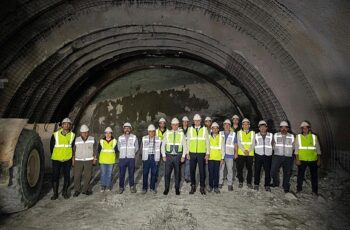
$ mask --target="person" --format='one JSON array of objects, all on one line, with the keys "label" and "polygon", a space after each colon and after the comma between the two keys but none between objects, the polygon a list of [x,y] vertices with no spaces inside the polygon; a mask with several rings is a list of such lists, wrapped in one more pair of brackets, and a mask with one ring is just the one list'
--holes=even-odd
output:
[{"label": "person", "polygon": [[290,179],[292,170],[293,162],[293,157],[294,145],[295,139],[293,134],[289,133],[288,134],[289,128],[288,122],[282,121],[280,124],[280,131],[274,135],[274,144],[273,148],[274,150],[274,154],[272,157],[271,176],[273,180],[273,187],[279,187],[279,173],[281,166],[283,171],[283,188],[285,193],[288,193],[290,190]]},{"label": "person", "polygon": [[230,130],[230,131],[234,131],[237,135],[237,133],[241,128],[239,123],[240,121],[240,119],[238,115],[233,115],[232,120],[233,125],[232,126]]},{"label": "person", "polygon": [[125,186],[124,188],[126,169],[128,169],[128,173],[129,183],[131,193],[136,193],[136,189],[134,183],[135,160],[135,155],[139,148],[137,137],[131,133],[132,129],[132,125],[128,122],[123,125],[123,134],[118,137],[118,148],[120,153],[119,162],[119,189],[118,193],[121,194],[124,192]]},{"label": "person", "polygon": [[265,187],[265,191],[271,192],[270,186],[271,180],[270,172],[271,172],[272,153],[273,147],[272,149],[273,141],[273,134],[266,131],[268,130],[267,124],[264,120],[260,120],[258,124],[259,129],[260,133],[259,131],[255,136],[255,167],[254,184],[254,188],[257,192],[259,189],[261,170],[263,166],[265,176],[264,187]]},{"label": "person", "polygon": [[[185,159],[184,168],[183,173],[184,171],[184,179],[186,183],[189,183],[191,179],[190,178],[190,159],[189,161],[186,157]],[[187,133],[189,125],[189,118],[186,116],[185,115],[182,119],[182,130],[186,138],[186,142],[187,140]]]},{"label": "person", "polygon": [[187,151],[186,139],[182,130],[179,129],[179,121],[177,118],[173,118],[171,122],[171,130],[166,133],[165,137],[162,142],[161,149],[163,160],[165,163],[165,189],[163,193],[164,195],[168,195],[170,186],[170,182],[171,174],[174,168],[175,185],[175,189],[176,195],[180,195],[180,170],[181,158],[185,158]]},{"label": "person", "polygon": [[[167,130],[166,124],[166,120],[164,118],[160,118],[158,124],[159,126],[156,131],[156,136],[162,141]],[[159,175],[159,168],[162,166],[159,166],[163,163],[159,162],[158,161],[156,172],[156,183],[157,183]]]},{"label": "person", "polygon": [[68,190],[70,179],[70,173],[72,162],[73,150],[75,135],[71,130],[72,126],[72,121],[68,118],[63,119],[61,128],[54,132],[50,140],[50,148],[52,164],[52,179],[53,195],[50,200],[54,200],[58,199],[59,180],[62,169],[63,172],[64,180],[62,195],[64,199],[69,199]]},{"label": "person", "polygon": [[208,131],[208,134],[212,133],[211,132],[212,118],[208,116],[207,116],[204,121],[204,124]]},{"label": "person", "polygon": [[117,141],[113,136],[113,131],[111,127],[107,127],[104,131],[104,138],[99,141],[98,150],[98,156],[101,174],[100,178],[101,188],[101,192],[106,192],[104,191],[110,192],[112,188],[112,176],[113,168],[116,162],[116,154],[118,151]]},{"label": "person", "polygon": [[236,161],[237,163],[237,175],[239,182],[239,188],[243,188],[243,170],[245,166],[247,170],[247,175],[246,179],[248,188],[252,189],[253,188],[252,183],[252,169],[254,157],[255,134],[255,132],[250,130],[250,121],[246,118],[245,117],[242,121],[242,130],[237,131],[238,149],[238,157]]},{"label": "person", "polygon": [[196,171],[197,163],[199,168],[200,182],[200,192],[202,195],[206,195],[205,186],[205,166],[206,160],[208,160],[207,156],[210,150],[210,145],[208,132],[207,128],[201,125],[201,118],[199,114],[195,114],[193,118],[194,123],[189,129],[187,133],[187,144],[189,153],[187,156],[190,161],[191,183],[191,189],[189,194],[194,194],[196,191]]},{"label": "person", "polygon": [[228,119],[226,119],[223,124],[224,126],[224,131],[221,131],[220,134],[224,139],[224,148],[223,152],[224,158],[224,163],[220,165],[220,171],[219,188],[222,188],[224,180],[224,171],[226,167],[227,173],[228,192],[229,191],[233,191],[233,184],[236,174],[236,165],[234,161],[238,157],[237,154],[238,145],[237,144],[237,137],[235,132],[234,131],[230,131],[231,125],[231,121]]},{"label": "person", "polygon": [[149,181],[149,173],[151,174],[150,183],[150,191],[155,194],[157,193],[156,190],[155,186],[156,182],[156,175],[157,165],[160,159],[160,151],[161,141],[159,137],[155,136],[155,132],[156,130],[154,125],[150,123],[147,130],[149,135],[143,136],[142,141],[142,148],[141,146],[142,151],[143,171],[143,185],[142,192],[143,194],[147,193]]},{"label": "person", "polygon": [[306,169],[309,168],[310,170],[311,177],[312,191],[313,195],[318,195],[318,168],[321,163],[320,154],[321,156],[321,151],[317,135],[311,132],[311,126],[309,122],[303,121],[300,126],[301,130],[301,134],[297,134],[296,141],[295,150],[296,160],[295,162],[298,168],[297,183],[297,193],[301,193]]},{"label": "person", "polygon": [[224,153],[225,149],[224,148],[225,144],[224,140],[224,136],[220,135],[219,132],[219,125],[215,122],[213,122],[211,126],[212,133],[211,134],[209,138],[210,140],[210,150],[208,159],[209,183],[209,190],[207,191],[211,192],[214,190],[215,193],[220,193],[219,186],[220,163],[222,166],[224,163]]},{"label": "person", "polygon": [[[73,148],[73,161],[72,161],[74,169],[74,190],[75,192],[73,196],[75,197],[79,196],[80,192],[86,195],[91,195],[93,191],[89,190],[89,186],[92,174],[93,165],[95,165],[97,160],[96,156],[97,148],[97,144],[95,141],[94,137],[89,135],[89,129],[87,125],[83,124],[80,128],[80,136],[76,138],[74,147]],[[81,191],[81,179],[83,182],[83,186]]]}]

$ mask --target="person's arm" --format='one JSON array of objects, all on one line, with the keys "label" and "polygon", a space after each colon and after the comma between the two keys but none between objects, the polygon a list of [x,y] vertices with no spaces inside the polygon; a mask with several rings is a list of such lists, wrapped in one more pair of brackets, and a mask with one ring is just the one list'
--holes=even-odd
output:
[{"label": "person's arm", "polygon": [[99,140],[98,145],[96,157],[97,159],[102,149],[102,147],[100,143],[100,142]]},{"label": "person's arm", "polygon": [[316,141],[315,145],[317,154],[318,156],[321,155],[321,150],[320,146],[317,135],[316,137]]},{"label": "person's arm", "polygon": [[238,140],[237,135],[235,135],[234,142],[234,159],[237,159],[238,157]]},{"label": "person's arm", "polygon": [[256,132],[252,133],[253,137],[252,144],[249,149],[249,152],[254,150],[255,148],[256,143],[255,142],[255,133]]},{"label": "person's arm", "polygon": [[166,157],[165,151],[165,147],[167,143],[167,137],[166,135],[163,139],[161,146],[161,152],[163,159]]},{"label": "person's arm", "polygon": [[295,151],[294,153],[297,157],[298,155],[299,149],[298,136],[296,136],[294,143]]},{"label": "person's arm", "polygon": [[183,148],[182,158],[185,158],[188,153],[187,143],[186,138],[187,137],[183,134],[182,144]]},{"label": "person's arm", "polygon": [[192,134],[191,129],[193,128],[189,127],[187,130],[187,143],[188,155],[190,150],[191,135]]},{"label": "person's arm", "polygon": [[223,160],[225,156],[225,136],[223,135],[217,134],[220,135],[221,141],[221,147],[222,155],[221,159]]},{"label": "person's arm", "polygon": [[52,155],[53,151],[55,144],[55,139],[54,135],[52,135],[50,141],[50,152]]},{"label": "person's arm", "polygon": [[138,139],[139,138],[135,137],[136,138],[134,146],[135,146],[135,154],[139,149],[139,144]]},{"label": "person's arm", "polygon": [[210,142],[209,135],[209,131],[205,133],[207,134],[205,136],[206,142],[206,155],[208,156],[210,152]]}]

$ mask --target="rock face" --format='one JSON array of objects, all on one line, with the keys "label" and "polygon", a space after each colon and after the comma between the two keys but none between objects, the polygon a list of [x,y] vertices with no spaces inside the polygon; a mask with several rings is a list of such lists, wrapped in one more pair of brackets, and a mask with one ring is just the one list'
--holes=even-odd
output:
[{"label": "rock face", "polygon": [[[271,128],[276,128],[282,119],[288,119],[296,133],[301,120],[307,119],[312,123],[313,129],[320,137],[325,159],[329,166],[335,167],[339,162],[344,168],[350,169],[350,146],[347,133],[350,127],[347,116],[350,111],[350,83],[349,79],[350,65],[350,27],[349,2],[342,0],[306,1],[300,2],[288,0],[266,1],[183,0],[163,1],[115,1],[85,0],[63,1],[46,0],[42,1],[1,1],[0,12],[0,116],[28,118],[33,122],[56,122],[71,113],[77,126],[85,119],[99,132],[98,123],[106,122],[117,129],[118,122],[129,119],[138,122],[155,122],[158,115],[163,114],[169,117],[195,111],[216,116],[220,119],[235,112],[255,120],[264,119],[269,120]],[[156,84],[157,77],[147,75],[147,69],[174,70],[173,76],[162,84]],[[126,83],[117,82],[127,78],[134,91],[116,89],[121,92],[114,97],[109,90],[115,84],[123,88]],[[202,79],[190,82],[183,78],[171,80],[179,72],[185,72],[189,79]],[[148,85],[139,83],[153,77],[153,89],[137,89]],[[163,96],[170,105],[165,107],[156,102],[157,94]],[[137,103],[127,109],[126,105],[139,98]],[[209,92],[207,97],[202,96],[204,90]],[[108,96],[102,100],[101,92]],[[138,81],[131,77],[138,75]]]}]

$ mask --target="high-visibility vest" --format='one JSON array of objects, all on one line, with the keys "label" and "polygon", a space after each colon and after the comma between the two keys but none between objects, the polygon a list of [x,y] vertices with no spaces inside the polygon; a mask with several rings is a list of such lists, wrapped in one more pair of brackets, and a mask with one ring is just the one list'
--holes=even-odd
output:
[{"label": "high-visibility vest", "polygon": [[310,133],[306,136],[299,134],[297,135],[298,145],[299,145],[298,154],[299,160],[304,161],[316,161],[317,159],[317,155],[316,146],[317,136],[311,133]]},{"label": "high-visibility vest", "polygon": [[[241,142],[241,143],[244,147],[245,150],[249,150],[249,149],[253,143],[253,141],[255,133],[254,131],[249,131],[247,134],[245,131],[241,130],[239,131],[238,131],[237,135],[239,135]],[[245,155],[242,149],[240,147],[238,150],[238,155]],[[254,156],[254,150],[252,150],[249,152],[249,156]]]},{"label": "high-visibility vest", "polygon": [[[225,152],[222,154],[233,155],[234,155],[234,139],[235,141],[236,133],[234,131],[230,131],[230,132],[225,142],[225,148],[224,146]],[[220,131],[220,135],[224,138],[222,139],[225,140],[225,136],[224,131]]]},{"label": "high-visibility vest", "polygon": [[176,131],[174,136],[174,131],[172,130],[170,130],[166,132],[167,142],[165,148],[166,153],[172,153],[174,149],[175,151],[175,153],[181,153],[183,152],[183,148],[182,141],[183,143],[183,138],[185,138],[184,133],[181,131]]},{"label": "high-visibility vest", "polygon": [[163,140],[165,135],[167,131],[167,129],[165,129],[165,132],[162,132],[158,127],[156,131],[156,136],[160,138],[161,142]]},{"label": "high-visibility vest", "polygon": [[274,150],[274,155],[283,156],[292,157],[294,144],[295,139],[293,134],[287,133],[285,136],[285,143],[283,143],[283,136],[280,131],[274,135],[274,143],[275,141]]},{"label": "high-visibility vest", "polygon": [[213,160],[220,161],[222,158],[222,150],[223,136],[219,134],[217,134],[214,138],[213,135],[210,135],[209,139],[210,141],[210,145],[209,160]]},{"label": "high-visibility vest", "polygon": [[255,148],[255,154],[262,155],[271,156],[272,154],[272,146],[273,134],[271,133],[267,133],[264,140],[261,134],[260,133],[256,133],[258,134],[255,134],[255,139],[256,143]]},{"label": "high-visibility vest", "polygon": [[99,155],[99,163],[102,164],[115,164],[116,162],[116,157],[115,146],[117,145],[117,141],[118,140],[114,139],[109,142],[108,143],[105,139],[101,139],[100,142],[100,144],[102,148]]},{"label": "high-visibility vest", "polygon": [[52,160],[65,161],[69,160],[71,159],[73,154],[72,146],[73,140],[74,142],[75,135],[73,132],[69,132],[65,135],[62,134],[62,130],[60,129],[54,133],[55,143],[55,144],[51,158]]},{"label": "high-visibility vest", "polygon": [[128,140],[125,135],[122,135],[118,137],[118,141],[119,157],[122,158],[135,158],[135,155],[137,150],[135,146],[136,141],[138,141],[137,137],[133,134],[130,134],[128,138]]},{"label": "high-visibility vest", "polygon": [[202,126],[201,126],[198,131],[198,135],[195,127],[190,127],[189,130],[190,134],[190,138],[188,138],[189,144],[189,152],[192,153],[206,153],[207,149],[206,148],[206,140],[207,128]]},{"label": "high-visibility vest", "polygon": [[155,136],[154,139],[150,140],[150,137],[147,135],[142,138],[142,159],[143,161],[148,160],[148,156],[150,151],[150,142],[154,141],[153,145],[153,149],[154,148],[152,152],[154,152],[155,156],[155,161],[159,161],[160,159],[160,151],[161,141],[159,137]]}]

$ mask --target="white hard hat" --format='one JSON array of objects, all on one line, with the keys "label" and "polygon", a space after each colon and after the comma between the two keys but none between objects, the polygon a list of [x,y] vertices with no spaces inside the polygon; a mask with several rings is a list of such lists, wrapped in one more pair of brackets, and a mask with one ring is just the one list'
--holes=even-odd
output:
[{"label": "white hard hat", "polygon": [[232,119],[239,119],[239,116],[237,115],[233,115]]},{"label": "white hard hat", "polygon": [[211,128],[215,127],[219,128],[219,127],[218,123],[214,122],[213,122],[211,126]]},{"label": "white hard hat", "polygon": [[231,121],[228,119],[227,119],[222,123],[225,124],[230,124],[231,126]]},{"label": "white hard hat", "polygon": [[127,123],[124,123],[123,128],[125,127],[129,127],[132,128],[131,124],[129,122],[125,122]]},{"label": "white hard hat", "polygon": [[112,131],[111,127],[107,127],[104,132],[107,133],[113,133],[113,129]]},{"label": "white hard hat", "polygon": [[201,120],[202,119],[200,115],[199,114],[195,114],[193,118],[194,122],[196,120]]},{"label": "white hard hat", "polygon": [[288,122],[284,121],[280,122],[280,127],[289,127]]},{"label": "white hard hat", "polygon": [[154,125],[152,124],[149,125],[147,130],[150,131],[155,131],[156,129]]},{"label": "white hard hat", "polygon": [[267,126],[267,124],[264,120],[260,120],[262,121],[259,121],[258,126],[261,127],[259,126],[263,125]]},{"label": "white hard hat", "polygon": [[205,121],[212,121],[211,117],[208,117],[208,115],[205,119]]},{"label": "white hard hat", "polygon": [[88,126],[84,124],[80,127],[80,132],[88,132],[89,130]]},{"label": "white hard hat", "polygon": [[164,118],[160,118],[159,120],[159,124],[161,122],[165,122],[166,124],[166,120]]},{"label": "white hard hat", "polygon": [[250,124],[250,123],[249,119],[245,118],[242,120],[242,123],[245,123],[246,122]]},{"label": "white hard hat", "polygon": [[70,119],[69,118],[65,118],[62,120],[62,124],[65,123],[72,123]]},{"label": "white hard hat", "polygon": [[182,119],[182,121],[189,121],[189,118],[186,116],[185,115]]},{"label": "white hard hat", "polygon": [[303,121],[300,126],[301,128],[304,127],[310,127],[310,124],[308,123],[309,122]]},{"label": "white hard hat", "polygon": [[179,120],[177,118],[173,118],[171,121],[172,126],[174,124],[179,124]]}]

